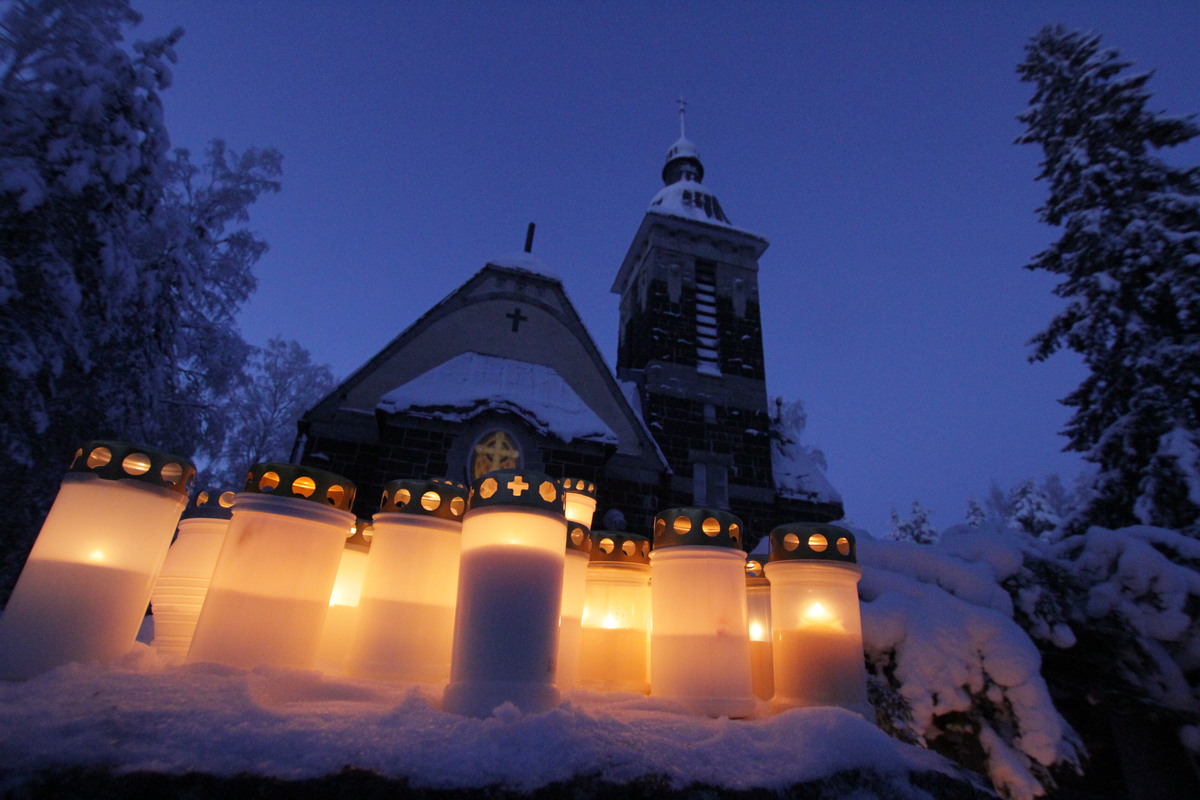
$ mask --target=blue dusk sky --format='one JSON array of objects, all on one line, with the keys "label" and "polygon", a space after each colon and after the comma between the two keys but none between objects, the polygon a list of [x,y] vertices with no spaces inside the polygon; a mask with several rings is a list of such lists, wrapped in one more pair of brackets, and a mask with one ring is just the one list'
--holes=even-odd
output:
[{"label": "blue dusk sky", "polygon": [[[1041,150],[1012,144],[1033,89],[1014,74],[1026,40],[1047,22],[1097,31],[1140,70],[1155,70],[1153,107],[1178,115],[1200,111],[1200,2],[1053,2],[296,2],[133,1],[146,18],[132,39],[186,29],[165,104],[173,144],[197,152],[218,136],[236,150],[273,145],[284,154],[284,189],[252,210],[252,226],[272,247],[256,269],[260,287],[240,318],[246,339],[260,345],[273,335],[296,339],[343,378],[491,259],[521,250],[528,222],[538,223],[534,252],[559,278],[610,365],[615,364],[618,304],[610,283],[656,190],[665,153],[679,134],[676,97],[688,99],[687,133],[700,149],[707,180],[735,225],[769,239],[759,275],[769,394],[804,401],[810,418],[805,441],[823,449],[851,521],[879,535],[918,498],[941,527],[962,521],[968,497],[983,498],[993,480],[1007,488],[1024,478],[1058,473],[1070,483],[1083,462],[1061,451],[1068,410],[1058,402],[1084,374],[1074,354],[1029,365],[1027,342],[1061,306],[1051,276],[1022,269],[1058,233],[1035,219],[1046,189],[1035,181]],[[1165,154],[1175,163],[1200,163],[1200,144]]]}]

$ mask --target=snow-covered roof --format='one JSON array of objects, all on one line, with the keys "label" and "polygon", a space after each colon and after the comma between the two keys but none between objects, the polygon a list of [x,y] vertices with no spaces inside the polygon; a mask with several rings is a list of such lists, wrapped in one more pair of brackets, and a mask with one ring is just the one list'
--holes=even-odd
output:
[{"label": "snow-covered roof", "polygon": [[649,210],[669,215],[698,221],[730,228],[734,227],[722,209],[716,197],[701,184],[695,181],[684,179],[666,186],[657,193],[651,202]]},{"label": "snow-covered roof", "polygon": [[566,443],[576,439],[615,444],[619,439],[556,371],[548,366],[467,351],[460,354],[386,393],[378,402],[377,408],[388,413],[402,413],[460,423],[488,410],[506,411],[518,415],[540,433],[554,435]]},{"label": "snow-covered roof", "polygon": [[799,444],[775,440],[772,444],[772,467],[777,490],[781,496],[823,503],[842,503],[842,497],[825,476],[817,463]]},{"label": "snow-covered roof", "polygon": [[556,273],[540,259],[528,252],[507,253],[498,257],[489,259],[488,263],[495,266],[518,270],[561,281],[560,276]]}]

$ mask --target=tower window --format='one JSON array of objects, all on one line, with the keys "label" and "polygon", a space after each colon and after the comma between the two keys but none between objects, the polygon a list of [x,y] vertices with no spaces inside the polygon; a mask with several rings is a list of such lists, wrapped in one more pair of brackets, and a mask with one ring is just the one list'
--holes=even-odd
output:
[{"label": "tower window", "polygon": [[718,360],[719,347],[716,308],[716,273],[715,263],[697,260],[695,268],[696,279],[695,300],[696,305],[695,312],[697,371],[708,375],[721,375]]},{"label": "tower window", "polygon": [[728,467],[719,464],[700,462],[693,462],[693,502],[698,505],[705,505],[723,509],[728,509]]}]

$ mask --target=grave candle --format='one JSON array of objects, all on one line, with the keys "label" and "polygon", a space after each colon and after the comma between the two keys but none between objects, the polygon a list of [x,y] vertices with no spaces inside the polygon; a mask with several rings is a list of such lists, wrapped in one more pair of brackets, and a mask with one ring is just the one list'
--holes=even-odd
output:
[{"label": "grave candle", "polygon": [[372,532],[370,519],[358,519],[345,542],[330,596],[316,659],[316,666],[324,672],[336,674],[344,673],[347,653],[356,626],[363,583],[369,560]]},{"label": "grave candle", "polygon": [[188,651],[229,523],[234,492],[208,489],[199,492],[185,509],[180,520],[175,541],[169,549],[151,595],[154,624],[153,646],[158,654],[170,663],[182,662]]},{"label": "grave candle", "polygon": [[343,477],[314,468],[280,463],[262,463],[252,466],[242,491],[234,497],[232,517],[186,660],[190,663],[215,662],[243,669],[266,665],[313,669],[343,546],[355,520],[350,510],[356,487]]},{"label": "grave candle", "polygon": [[562,590],[557,659],[556,684],[560,690],[572,688],[579,682],[581,623],[584,607],[586,580],[592,543],[589,529],[581,523],[568,522]]},{"label": "grave candle", "polygon": [[775,694],[772,704],[776,710],[797,706],[840,706],[874,718],[866,693],[866,681],[857,583],[862,571],[857,564],[853,533],[829,524],[793,523],[777,527],[770,533],[771,555],[765,569],[771,585]]},{"label": "grave candle", "polygon": [[564,495],[564,513],[568,521],[591,529],[596,506],[596,499],[597,491],[595,483],[584,479],[576,478],[563,478],[560,482]]},{"label": "grave candle", "polygon": [[590,530],[596,506],[596,485],[584,479],[567,477],[560,480],[564,502],[564,513],[568,522],[559,631],[556,674],[556,684],[560,690],[568,689],[578,684],[582,617],[587,569],[591,544]]},{"label": "grave candle", "polygon": [[566,526],[561,488],[545,474],[530,470],[509,469],[490,472],[474,481],[462,527],[462,544],[450,682],[443,695],[444,711],[486,718],[500,705],[510,702],[525,713],[547,710],[558,702],[558,692],[554,684],[559,619],[561,604]]},{"label": "grave candle", "polygon": [[0,619],[0,679],[25,679],[72,661],[105,661],[121,656],[132,646],[148,605],[154,581],[161,567],[196,472],[188,459],[122,442],[92,441],[77,451]]},{"label": "grave candle", "polygon": [[593,544],[588,569],[582,625],[580,664],[580,682],[582,686],[609,691],[623,691],[645,693],[649,692],[649,628],[651,615],[649,542],[645,537],[613,531],[599,531],[592,534]]},{"label": "grave candle", "polygon": [[774,693],[774,686],[771,635],[771,588],[764,571],[765,556],[751,554],[746,562],[746,586],[748,609],[748,629],[750,641],[752,681],[754,694],[759,700],[770,700]]},{"label": "grave candle", "polygon": [[652,574],[651,694],[679,701],[694,712],[710,716],[744,717],[752,714],[756,702],[752,690],[744,567],[746,555],[741,549],[741,520],[725,511],[703,508],[677,508],[659,512],[654,521],[654,547],[650,555]]},{"label": "grave candle", "polygon": [[445,683],[449,679],[462,538],[462,520],[466,505],[467,488],[451,481],[426,479],[398,479],[385,485],[380,510],[374,516],[372,548],[359,607],[359,619],[347,664],[350,675],[386,680],[420,683]]}]

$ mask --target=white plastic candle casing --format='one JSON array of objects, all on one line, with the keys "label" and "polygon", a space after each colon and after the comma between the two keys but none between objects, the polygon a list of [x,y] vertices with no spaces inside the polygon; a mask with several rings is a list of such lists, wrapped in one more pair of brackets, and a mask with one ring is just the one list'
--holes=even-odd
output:
[{"label": "white plastic candle casing", "polygon": [[187,459],[126,443],[101,441],[86,444],[76,454],[14,588],[0,622],[0,679],[26,679],[68,662],[108,661],[120,657],[132,646],[149,604],[152,588],[164,560],[196,471]]}]

